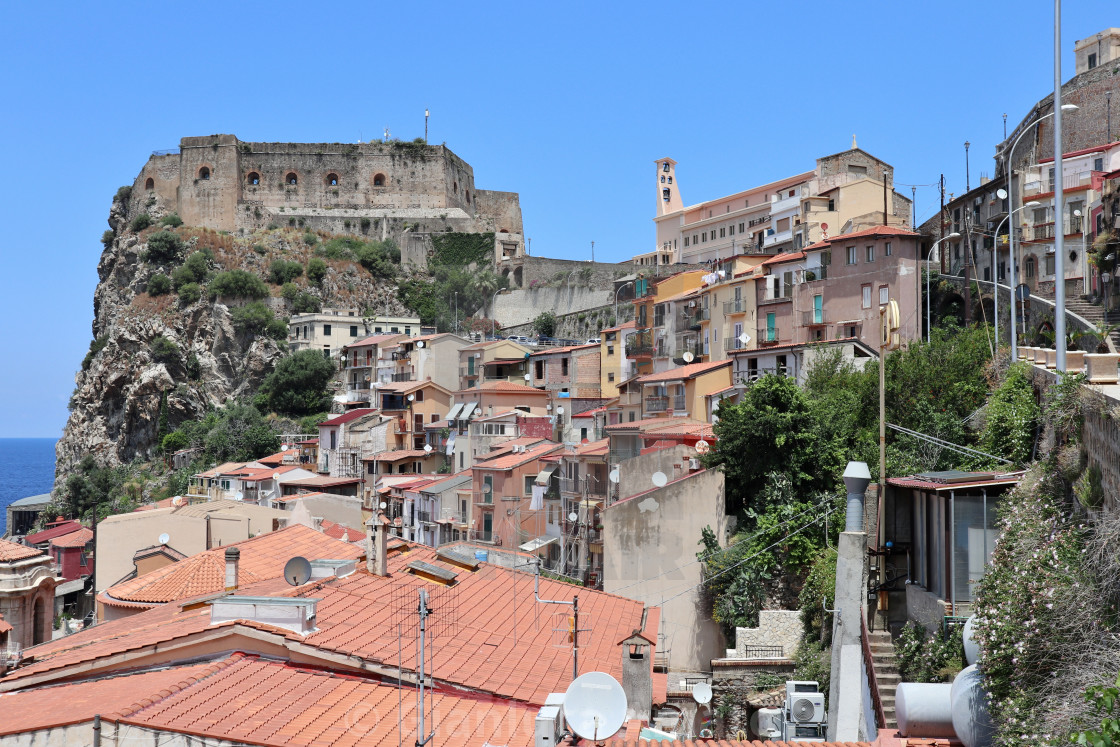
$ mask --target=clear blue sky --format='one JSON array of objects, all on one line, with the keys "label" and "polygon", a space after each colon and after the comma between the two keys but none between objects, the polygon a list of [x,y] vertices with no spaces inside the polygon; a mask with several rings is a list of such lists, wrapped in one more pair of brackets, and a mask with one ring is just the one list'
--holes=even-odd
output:
[{"label": "clear blue sky", "polygon": [[[131,183],[152,150],[175,147],[181,136],[226,133],[257,141],[353,141],[379,136],[386,125],[397,138],[422,136],[424,107],[431,107],[430,141],[445,143],[473,166],[479,188],[518,191],[533,254],[589,259],[592,239],[599,260],[620,260],[653,247],[654,159],[672,156],[686,205],[812,168],[816,157],[847,149],[855,132],[861,147],[895,165],[899,184],[933,184],[944,171],[951,192],[964,189],[964,140],[971,140],[972,182],[988,172],[1005,111],[1011,128],[1052,86],[1052,2],[819,2],[798,3],[284,3],[4,3],[0,8],[3,159],[0,293],[7,315],[0,366],[0,437],[60,436],[74,377],[91,338],[92,297],[109,203],[117,187]],[[1063,78],[1072,75],[1072,41],[1120,24],[1120,13],[1107,15],[1108,2],[1065,3]],[[918,189],[918,219],[930,216],[938,201],[933,188]],[[1004,62],[1008,39],[1016,45],[1010,63]]]}]

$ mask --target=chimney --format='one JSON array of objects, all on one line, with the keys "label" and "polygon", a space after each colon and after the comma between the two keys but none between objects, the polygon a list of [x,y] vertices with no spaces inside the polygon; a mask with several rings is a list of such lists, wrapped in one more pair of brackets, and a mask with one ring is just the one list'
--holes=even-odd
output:
[{"label": "chimney", "polygon": [[230,547],[225,550],[225,591],[235,591],[238,587],[238,578],[239,558],[240,552],[237,547]]},{"label": "chimney", "polygon": [[652,648],[651,641],[644,637],[641,630],[635,630],[631,636],[620,642],[622,661],[622,687],[627,700],[626,720],[636,719],[648,725],[651,721],[652,701],[652,664],[651,660]]},{"label": "chimney", "polygon": [[383,510],[379,509],[376,514],[366,522],[366,544],[367,570],[372,574],[384,577],[388,576],[387,569],[387,558],[388,520],[385,516]]}]

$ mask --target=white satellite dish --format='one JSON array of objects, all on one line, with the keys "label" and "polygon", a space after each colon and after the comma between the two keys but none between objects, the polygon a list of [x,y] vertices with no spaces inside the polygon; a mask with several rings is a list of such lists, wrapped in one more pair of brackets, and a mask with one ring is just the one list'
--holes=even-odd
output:
[{"label": "white satellite dish", "polygon": [[578,513],[573,511],[568,516],[569,520],[573,522],[579,521],[578,520]]},{"label": "white satellite dish", "polygon": [[747,333],[741,333],[737,339],[742,343],[745,344],[749,342],[751,338]]},{"label": "white satellite dish", "polygon": [[416,342],[416,348],[420,349],[424,348],[425,344],[425,342],[421,340],[420,340]]},{"label": "white satellite dish", "polygon": [[687,363],[691,363],[695,357],[693,353],[689,351],[687,351],[682,355],[682,359]]},{"label": "white satellite dish", "polygon": [[621,729],[625,719],[627,704],[625,693],[617,680],[604,672],[588,672],[575,679],[566,690],[564,702],[564,715],[570,730],[581,738],[596,741],[608,740]]},{"label": "white satellite dish", "polygon": [[168,533],[162,533],[158,539],[160,545],[164,545],[168,544],[170,538]]},{"label": "white satellite dish", "polygon": [[693,698],[698,704],[705,705],[711,702],[712,696],[713,694],[711,686],[707,683],[702,682],[694,685],[692,692]]},{"label": "white satellite dish", "polygon": [[407,401],[412,402],[416,399],[414,394],[410,394],[406,397]]},{"label": "white satellite dish", "polygon": [[429,444],[425,444],[424,449],[423,449],[426,453],[430,453],[433,451],[433,447]]},{"label": "white satellite dish", "polygon": [[657,487],[662,487],[666,485],[668,481],[667,476],[663,472],[657,471],[651,477],[653,484]]},{"label": "white satellite dish", "polygon": [[619,483],[620,479],[620,471],[617,467],[611,470],[607,478],[613,483]]},{"label": "white satellite dish", "polygon": [[297,586],[306,583],[310,578],[312,569],[309,562],[305,557],[297,556],[292,558],[285,564],[284,571],[284,578],[290,585]]}]

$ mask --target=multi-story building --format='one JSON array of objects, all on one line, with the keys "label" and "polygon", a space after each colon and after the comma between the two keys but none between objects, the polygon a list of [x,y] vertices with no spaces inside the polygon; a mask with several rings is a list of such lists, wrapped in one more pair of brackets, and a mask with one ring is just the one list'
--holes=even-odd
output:
[{"label": "multi-story building", "polygon": [[434,332],[433,328],[421,327],[419,317],[362,316],[358,309],[345,309],[325,308],[321,312],[293,315],[289,321],[289,346],[292,351],[308,349],[321,350],[329,359],[338,357],[343,348],[371,335],[393,334],[418,335]]},{"label": "multi-story building", "polygon": [[911,200],[893,191],[892,166],[854,146],[850,150],[817,159],[815,169],[688,207],[683,206],[673,158],[656,160],[656,243],[658,251],[672,251],[679,262],[704,263],[745,253],[777,254],[800,249],[825,237],[846,231],[857,231],[873,225],[911,225]]}]

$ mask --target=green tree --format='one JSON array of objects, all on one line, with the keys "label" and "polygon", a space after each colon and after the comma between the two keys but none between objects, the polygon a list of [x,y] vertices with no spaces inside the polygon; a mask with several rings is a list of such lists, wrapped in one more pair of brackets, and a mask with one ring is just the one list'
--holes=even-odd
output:
[{"label": "green tree", "polygon": [[543,311],[533,321],[532,325],[534,330],[538,336],[547,337],[552,337],[555,333],[558,321],[557,316],[551,311]]},{"label": "green tree", "polygon": [[258,277],[244,270],[236,269],[220,273],[214,277],[210,284],[210,293],[212,298],[220,297],[235,298],[262,299],[269,296],[268,286]]},{"label": "green tree", "polygon": [[150,296],[159,296],[164,295],[170,292],[172,287],[172,280],[166,275],[161,273],[153,276],[149,279],[147,286],[147,291]]},{"label": "green tree", "polygon": [[306,270],[306,274],[309,281],[316,285],[320,285],[325,277],[327,272],[327,265],[323,260],[317,257],[312,257],[308,263]]},{"label": "green tree", "polygon": [[335,372],[334,364],[317,351],[303,350],[290,355],[279,362],[273,372],[266,377],[258,392],[257,399],[258,406],[267,408],[279,414],[298,417],[324,412],[329,408],[330,397],[326,387]]},{"label": "green tree", "polygon": [[146,253],[142,256],[144,260],[157,264],[165,264],[175,262],[181,258],[184,248],[182,240],[177,234],[171,231],[164,230],[152,234],[148,237]]}]

